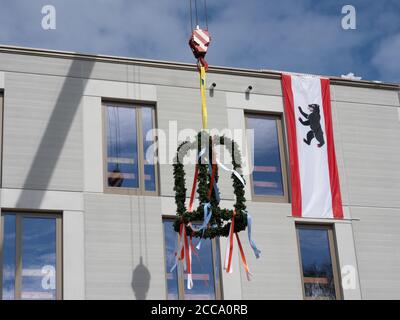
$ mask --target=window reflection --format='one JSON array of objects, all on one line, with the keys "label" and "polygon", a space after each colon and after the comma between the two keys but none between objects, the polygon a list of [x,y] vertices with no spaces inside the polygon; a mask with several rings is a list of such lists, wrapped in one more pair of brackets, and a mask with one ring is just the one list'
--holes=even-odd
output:
[{"label": "window reflection", "polygon": [[174,266],[175,262],[175,258],[174,254],[176,249],[178,237],[177,233],[173,229],[173,222],[169,220],[165,220],[163,224],[164,224],[165,248],[165,255],[166,261],[165,261],[167,284],[167,300],[176,300],[179,298],[178,289],[178,277],[177,268],[172,272],[169,270]]},{"label": "window reflection", "polygon": [[135,108],[107,106],[108,128],[107,144],[108,186],[113,187],[121,187],[136,188],[139,186],[137,150],[136,110]]},{"label": "window reflection", "polygon": [[106,104],[107,117],[107,187],[138,189],[142,192],[144,191],[153,192],[157,191],[156,180],[155,154],[156,150],[154,145],[155,141],[154,124],[154,108],[149,106],[132,105]]},{"label": "window reflection", "polygon": [[21,299],[33,299],[37,300],[42,299],[56,299],[56,219],[44,218],[30,218],[24,217],[22,221],[22,278]]},{"label": "window reflection", "polygon": [[144,171],[145,191],[156,191],[155,171],[154,162],[154,137],[151,131],[153,128],[153,113],[152,108],[148,107],[144,107],[141,109],[142,119],[143,140],[144,158]]},{"label": "window reflection", "polygon": [[[220,267],[220,251],[218,241],[215,241],[216,251],[216,257],[214,262],[213,247],[213,241],[209,239],[203,239],[201,247],[201,250],[196,251],[198,255],[192,253],[192,269],[193,289],[187,289],[187,274],[177,268],[171,274],[170,269],[175,263],[175,252],[178,239],[178,235],[173,228],[173,222],[169,220],[164,220],[165,249],[167,281],[167,298],[171,300],[181,298],[188,300],[215,300],[217,297],[217,290],[221,290],[220,280],[221,282]],[[179,293],[179,282],[184,288],[181,297]],[[194,245],[199,239],[194,239]]]},{"label": "window reflection", "polygon": [[284,196],[284,192],[279,144],[278,133],[277,117],[267,116],[252,116],[247,117],[247,127],[254,130],[254,148],[253,152],[254,166],[252,177],[253,183],[253,191],[255,195],[264,196]]},{"label": "window reflection", "polygon": [[298,229],[300,245],[304,287],[305,291],[305,296],[311,298],[336,299],[334,276],[330,248],[328,229],[308,228],[302,227]]},{"label": "window reflection", "polygon": [[3,271],[2,275],[2,298],[8,300],[14,299],[37,300],[56,300],[57,296],[56,269],[57,247],[57,233],[60,227],[56,217],[52,216],[33,215],[24,213],[18,214],[6,213],[2,217],[4,229],[2,241],[3,245],[0,249],[2,253],[2,267]]},{"label": "window reflection", "polygon": [[[212,244],[211,239],[203,239],[201,246],[201,250],[197,250],[198,256],[192,255],[193,262],[192,263],[192,270],[193,288],[189,290],[187,287],[187,276],[185,273],[185,279],[184,283],[185,291],[185,300],[216,300],[215,290],[214,271],[213,263]],[[198,241],[197,239],[194,241]]]},{"label": "window reflection", "polygon": [[3,283],[2,298],[5,300],[10,300],[14,299],[15,295],[15,278],[16,256],[16,219],[14,215],[3,215],[4,223],[3,248]]}]

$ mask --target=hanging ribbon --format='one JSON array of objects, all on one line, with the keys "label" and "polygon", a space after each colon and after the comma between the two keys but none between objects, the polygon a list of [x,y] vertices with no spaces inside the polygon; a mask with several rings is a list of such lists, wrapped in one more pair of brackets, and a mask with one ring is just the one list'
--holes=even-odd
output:
[{"label": "hanging ribbon", "polygon": [[175,251],[175,264],[171,267],[170,272],[172,273],[176,268],[179,262],[183,260],[184,256],[184,244],[182,235],[183,235],[184,224],[182,223],[180,226],[179,237],[176,250]]},{"label": "hanging ribbon", "polygon": [[191,212],[192,212],[193,208],[193,204],[196,191],[197,181],[199,170],[198,166],[196,163],[195,169],[194,178],[192,186],[191,194],[189,204],[188,211]]},{"label": "hanging ribbon", "polygon": [[189,290],[193,288],[193,283],[191,265],[191,260],[192,250],[190,244],[189,246],[189,241],[186,232],[186,228],[183,228],[184,245],[185,257],[185,269],[183,270],[187,271],[187,287]]},{"label": "hanging ribbon", "polygon": [[231,262],[232,262],[233,248],[233,240],[234,230],[234,226],[236,211],[234,211],[231,221],[231,223],[229,235],[227,244],[227,248],[225,258],[224,270],[225,269],[227,273],[232,273]]},{"label": "hanging ribbon", "polygon": [[261,252],[257,247],[255,242],[252,238],[252,226],[253,220],[250,214],[247,213],[247,219],[248,237],[249,241],[251,248],[252,248],[257,259],[260,257]]},{"label": "hanging ribbon", "polygon": [[207,112],[205,88],[206,82],[206,71],[204,67],[202,65],[199,69],[200,81],[201,100],[202,112],[202,123],[204,131],[206,128],[207,130],[208,124],[208,116]]},{"label": "hanging ribbon", "polygon": [[235,176],[242,184],[244,186],[246,185],[245,181],[241,175],[235,170],[228,168],[222,164],[218,158],[217,157],[216,162],[220,167],[226,171],[230,172],[235,175]]},{"label": "hanging ribbon", "polygon": [[227,243],[227,248],[225,258],[225,263],[224,267],[227,273],[232,273],[232,262],[233,250],[234,234],[235,236],[237,241],[241,259],[245,269],[247,278],[250,282],[252,274],[250,272],[247,262],[244,250],[242,245],[238,234],[234,231],[234,226],[236,213],[235,209],[232,217],[229,235],[229,239]]},{"label": "hanging ribbon", "polygon": [[193,240],[191,235],[190,237],[190,246],[192,251],[196,256],[197,257],[199,258],[199,254],[197,253],[195,248],[193,244]]},{"label": "hanging ribbon", "polygon": [[[193,205],[196,192],[196,190],[198,175],[199,171],[198,164],[196,164],[195,168],[195,172],[192,187],[191,194],[190,198],[188,211],[191,212],[193,211]],[[199,153],[198,158],[198,160],[205,154],[206,150],[204,147]]]},{"label": "hanging ribbon", "polygon": [[237,240],[240,253],[242,261],[243,264],[246,272],[246,275],[249,282],[251,279],[252,274],[250,273],[243,248],[238,234],[236,232],[235,235]]},{"label": "hanging ribbon", "polygon": [[202,241],[206,230],[210,221],[212,214],[211,205],[210,203],[206,203],[205,205],[204,203],[204,213],[203,222],[202,226],[198,229],[196,230],[200,231],[204,231],[202,232],[202,236],[199,241],[196,247],[197,250],[200,250]]}]

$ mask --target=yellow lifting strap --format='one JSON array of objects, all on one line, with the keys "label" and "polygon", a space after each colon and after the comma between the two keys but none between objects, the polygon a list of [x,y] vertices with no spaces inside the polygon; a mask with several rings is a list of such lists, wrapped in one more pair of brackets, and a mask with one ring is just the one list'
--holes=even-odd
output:
[{"label": "yellow lifting strap", "polygon": [[208,126],[208,119],[206,101],[206,87],[205,89],[206,83],[206,72],[204,67],[202,65],[199,70],[200,78],[200,86],[201,96],[202,116],[202,120],[203,130],[206,130]]}]

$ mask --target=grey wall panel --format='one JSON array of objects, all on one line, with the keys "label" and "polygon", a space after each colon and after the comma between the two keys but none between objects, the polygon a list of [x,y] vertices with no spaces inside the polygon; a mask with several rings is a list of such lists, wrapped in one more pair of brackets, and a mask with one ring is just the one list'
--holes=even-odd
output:
[{"label": "grey wall panel", "polygon": [[[207,88],[214,82],[217,84],[216,90],[244,92],[250,84],[253,86],[253,93],[277,95],[282,95],[281,84],[280,79],[273,79],[250,77],[226,74],[221,74],[210,72],[207,75]],[[132,81],[137,82],[162,84],[163,85],[185,87],[190,87],[194,88],[198,87],[199,80],[198,71],[193,71],[175,70],[141,66],[135,66],[133,70],[133,77]]]},{"label": "grey wall panel", "polygon": [[335,85],[333,90],[335,91],[335,99],[338,101],[372,104],[394,106],[399,106],[399,101],[397,96],[397,92],[393,90],[387,90],[368,88],[364,88],[349,86]]},{"label": "grey wall panel", "polygon": [[161,215],[161,202],[159,198],[153,197],[133,197],[117,195],[101,195],[87,194],[85,198],[85,231],[86,299],[166,299],[163,234]]},{"label": "grey wall panel", "polygon": [[240,235],[253,278],[251,282],[247,281],[241,262],[242,284],[242,295],[244,299],[302,299],[302,292],[300,267],[296,236],[295,223],[291,215],[291,204],[282,204],[262,203],[248,202],[248,210],[255,222],[253,228],[253,237],[262,253],[260,258],[256,259],[253,252],[248,244],[247,233],[242,232]]},{"label": "grey wall panel", "polygon": [[157,84],[167,86],[186,87],[193,88],[197,88],[199,85],[199,77],[198,73],[194,71],[180,70],[157,68],[153,67],[139,66],[132,66],[131,69],[130,80],[134,82],[146,83]]},{"label": "grey wall panel", "polygon": [[343,139],[347,139],[346,138],[345,134],[342,129],[342,124],[339,120],[338,109],[337,102],[333,101],[332,104],[332,115],[333,127],[335,150],[337,163],[339,175],[342,203],[345,206],[349,204],[348,187],[346,168],[343,145]]},{"label": "grey wall panel", "polygon": [[210,84],[214,82],[217,83],[216,90],[233,91],[241,93],[245,93],[245,92],[250,84],[253,88],[251,92],[254,94],[265,94],[277,96],[282,96],[281,82],[280,79],[272,79],[252,77],[241,76],[225,74],[209,73],[207,82]]},{"label": "grey wall panel", "polygon": [[[70,59],[66,59],[50,57],[46,57],[27,55],[21,54],[23,55],[4,53],[0,53],[0,70],[15,72],[40,74],[65,76],[67,73],[72,77],[82,77],[82,65],[84,62],[78,60],[73,63]],[[91,62],[85,62],[88,68],[90,68]]]},{"label": "grey wall panel", "polygon": [[396,108],[340,102],[337,106],[337,120],[340,124],[340,133],[344,159],[345,172],[347,179],[347,187],[350,205],[380,206],[385,207],[400,207],[400,172],[399,168],[400,158],[399,142],[400,138],[400,122],[398,121]]},{"label": "grey wall panel", "polygon": [[400,299],[400,251],[399,247],[400,239],[400,209],[392,209],[353,207],[351,209],[353,217],[361,219],[358,221],[354,221],[353,226],[356,252],[358,260],[359,274],[363,299]]},{"label": "grey wall panel", "polygon": [[7,73],[6,78],[4,117],[3,174],[3,187],[17,188],[82,191],[82,120],[81,111],[79,106],[82,92],[82,80],[78,79],[13,73]]},{"label": "grey wall panel", "polygon": [[[91,71],[90,78],[94,79],[124,81],[156,84],[170,86],[198,88],[199,78],[197,71],[176,70],[168,68],[159,68],[112,62],[96,62],[85,60],[76,60],[73,70],[70,70],[71,60],[69,59],[28,55],[18,54],[0,53],[0,70],[6,71],[63,76],[69,72],[71,77],[89,77],[86,72]],[[213,82],[217,82],[217,90],[223,90],[244,92],[248,85],[253,85],[255,93],[260,93],[281,95],[280,81],[271,79],[248,77],[209,73],[207,79],[208,85]]]},{"label": "grey wall panel", "polygon": [[120,81],[124,82],[128,81],[129,77],[129,71],[131,67],[125,64],[121,63],[113,63],[97,62],[92,65],[90,61],[82,61],[82,75],[89,74],[88,69],[90,72],[90,79],[97,79],[113,81]]}]

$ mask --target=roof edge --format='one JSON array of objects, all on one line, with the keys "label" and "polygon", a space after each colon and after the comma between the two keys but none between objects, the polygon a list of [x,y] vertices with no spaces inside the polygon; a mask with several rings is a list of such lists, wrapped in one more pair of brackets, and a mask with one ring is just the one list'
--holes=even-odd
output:
[{"label": "roof edge", "polygon": [[[114,63],[123,63],[153,67],[193,71],[197,69],[197,64],[168,61],[147,59],[123,57],[124,56],[101,55],[89,54],[66,51],[45,49],[26,47],[4,45],[0,45],[0,53],[22,54],[58,58],[87,60]],[[240,76],[259,77],[264,78],[277,79],[281,78],[282,73],[292,73],[288,71],[262,70],[217,66],[210,65],[208,72],[213,73],[228,74]],[[358,80],[346,79],[334,76],[319,75],[323,77],[329,78],[333,84],[342,85],[392,90],[400,90],[400,84],[384,82],[376,82],[368,80]]]}]

